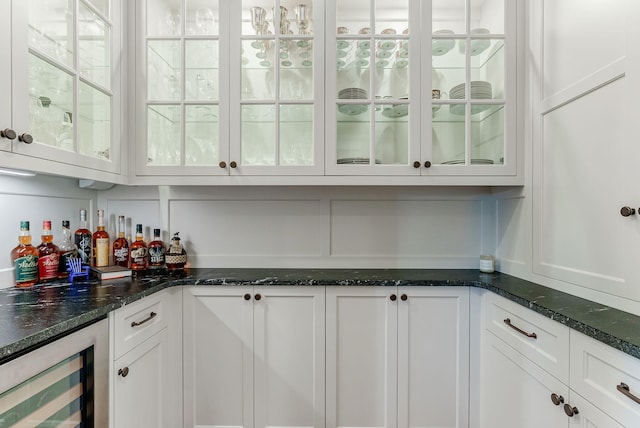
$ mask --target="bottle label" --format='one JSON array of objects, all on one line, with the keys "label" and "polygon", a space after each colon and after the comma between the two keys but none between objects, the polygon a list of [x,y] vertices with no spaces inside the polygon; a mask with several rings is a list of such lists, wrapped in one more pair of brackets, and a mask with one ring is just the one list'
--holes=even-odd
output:
[{"label": "bottle label", "polygon": [[67,261],[69,259],[75,257],[75,250],[69,250],[71,251],[67,251],[60,253],[59,264],[58,273],[59,277],[61,275],[68,274],[67,269],[68,268]]},{"label": "bottle label", "polygon": [[16,284],[20,284],[26,282],[30,282],[37,281],[38,277],[38,257],[31,255],[27,255],[27,256],[15,259],[14,262],[15,278]]},{"label": "bottle label", "polygon": [[113,250],[114,262],[115,264],[124,263],[128,261],[128,256],[129,250],[126,246],[121,248],[117,248]]},{"label": "bottle label", "polygon": [[96,266],[98,267],[109,266],[109,238],[96,238]]},{"label": "bottle label", "polygon": [[165,257],[166,249],[162,246],[158,246],[156,247],[150,247],[148,251],[149,251],[149,258],[150,266],[163,266],[165,263]]},{"label": "bottle label", "polygon": [[39,276],[39,280],[46,280],[58,278],[57,277],[59,265],[59,255],[56,251],[54,253],[47,255],[40,256],[38,260]]},{"label": "bottle label", "polygon": [[92,238],[91,234],[82,234],[80,235],[75,235],[75,243],[77,247],[78,257],[80,257],[85,265],[90,263],[91,247],[91,238]]}]

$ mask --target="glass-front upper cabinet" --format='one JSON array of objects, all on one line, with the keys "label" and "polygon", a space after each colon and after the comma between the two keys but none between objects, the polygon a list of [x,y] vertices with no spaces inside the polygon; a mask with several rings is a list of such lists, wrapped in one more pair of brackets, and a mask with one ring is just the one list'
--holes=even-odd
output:
[{"label": "glass-front upper cabinet", "polygon": [[224,59],[227,55],[225,39],[220,34],[227,24],[228,12],[223,1],[213,0],[139,0],[135,2],[136,26],[136,173],[140,175],[200,175],[227,174],[226,163],[228,156],[228,95],[226,85],[220,82],[228,82],[228,68]]},{"label": "glass-front upper cabinet", "polygon": [[12,50],[13,120],[15,128],[32,136],[32,141],[27,137],[15,138],[12,150],[17,153],[113,173],[120,173],[120,74],[119,66],[121,50],[120,6],[118,1],[104,0],[38,0],[16,1],[12,3]]},{"label": "glass-front upper cabinet", "polygon": [[324,21],[324,2],[320,0],[242,0],[232,3],[230,56],[231,78],[231,143],[229,165],[231,174],[252,175],[323,175],[324,115],[324,47],[323,43]]},{"label": "glass-front upper cabinet", "polygon": [[515,62],[516,2],[501,0],[336,0],[327,7],[327,145],[325,162],[328,175],[514,175],[516,167],[516,75]]}]

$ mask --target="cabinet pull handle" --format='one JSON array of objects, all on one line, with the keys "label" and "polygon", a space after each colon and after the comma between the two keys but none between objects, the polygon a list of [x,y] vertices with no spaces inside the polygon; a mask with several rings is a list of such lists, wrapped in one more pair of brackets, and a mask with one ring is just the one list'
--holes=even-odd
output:
[{"label": "cabinet pull handle", "polygon": [[261,294],[257,293],[255,296],[255,300],[259,300],[257,301],[261,300],[262,297]]},{"label": "cabinet pull handle", "polygon": [[620,209],[620,214],[624,217],[628,217],[636,214],[636,209],[628,206],[625,206]]},{"label": "cabinet pull handle", "polygon": [[525,336],[530,338],[537,339],[537,334],[535,333],[529,333],[517,327],[512,324],[510,319],[506,318],[503,322],[513,329]]},{"label": "cabinet pull handle", "polygon": [[153,312],[151,312],[149,316],[143,320],[138,322],[134,321],[131,323],[131,327],[134,327],[139,326],[151,320],[157,316],[157,313]]},{"label": "cabinet pull handle", "polygon": [[244,294],[243,299],[247,301],[251,299],[251,295],[249,293],[245,293],[247,294]]},{"label": "cabinet pull handle", "polygon": [[567,403],[568,404],[564,404],[564,411],[567,416],[572,417],[575,415],[579,414],[579,412],[577,408],[572,406]]},{"label": "cabinet pull handle", "polygon": [[122,376],[124,378],[125,376],[126,378],[129,373],[129,368],[127,367],[125,367],[118,370],[118,375]]},{"label": "cabinet pull handle", "polygon": [[390,300],[392,301],[396,301],[397,297],[395,294],[391,294],[390,296]]},{"label": "cabinet pull handle", "polygon": [[405,301],[409,298],[408,297],[406,294],[402,294],[401,296],[401,300],[404,301]]},{"label": "cabinet pull handle", "polygon": [[630,392],[630,387],[625,383],[621,382],[618,386],[617,384],[617,390],[633,401],[639,404],[640,404],[640,397],[637,396]]},{"label": "cabinet pull handle", "polygon": [[16,132],[12,129],[8,128],[5,129],[0,131],[0,137],[6,138],[12,140],[16,138],[17,136]]},{"label": "cabinet pull handle", "polygon": [[551,396],[551,400],[553,403],[553,404],[557,406],[564,402],[564,398],[560,395],[558,395],[554,393],[552,393]]},{"label": "cabinet pull handle", "polygon": [[29,144],[33,143],[33,138],[30,134],[26,133],[24,133],[18,136],[18,140],[25,143],[25,144]]}]

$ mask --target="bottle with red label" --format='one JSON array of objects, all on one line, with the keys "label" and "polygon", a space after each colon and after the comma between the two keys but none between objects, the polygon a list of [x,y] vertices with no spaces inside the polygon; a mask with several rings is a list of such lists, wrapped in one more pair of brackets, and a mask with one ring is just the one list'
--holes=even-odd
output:
[{"label": "bottle with red label", "polygon": [[37,247],[38,253],[38,263],[39,281],[44,282],[57,279],[59,266],[59,247],[53,243],[53,235],[51,231],[51,220],[45,220],[42,227],[41,244]]},{"label": "bottle with red label", "polygon": [[148,267],[148,249],[146,244],[143,239],[142,224],[136,224],[136,237],[135,241],[131,243],[130,248],[130,259],[131,269],[135,271],[145,271]]}]

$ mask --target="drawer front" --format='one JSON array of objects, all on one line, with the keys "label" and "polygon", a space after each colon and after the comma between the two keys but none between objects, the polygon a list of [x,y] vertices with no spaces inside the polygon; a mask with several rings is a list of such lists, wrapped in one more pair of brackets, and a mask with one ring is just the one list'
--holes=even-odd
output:
[{"label": "drawer front", "polygon": [[576,331],[571,331],[571,375],[570,380],[572,389],[580,394],[626,427],[635,427],[640,426],[640,360],[626,354]]},{"label": "drawer front", "polygon": [[118,358],[161,330],[168,325],[169,311],[166,292],[159,292],[119,309],[114,312],[114,358]]},{"label": "drawer front", "polygon": [[487,293],[485,303],[485,327],[526,357],[563,382],[568,385],[569,377],[569,328],[561,324],[506,299],[491,293]]}]

